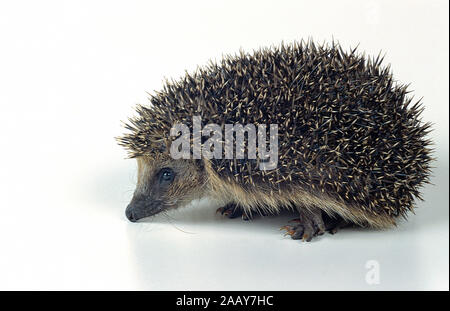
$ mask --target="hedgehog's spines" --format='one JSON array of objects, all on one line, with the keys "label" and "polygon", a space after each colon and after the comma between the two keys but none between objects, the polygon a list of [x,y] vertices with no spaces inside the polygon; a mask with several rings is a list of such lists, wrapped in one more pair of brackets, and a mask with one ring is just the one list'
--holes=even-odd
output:
[{"label": "hedgehog's spines", "polygon": [[420,117],[423,107],[421,100],[413,103],[412,97],[408,97],[408,85],[401,85],[393,80],[390,66],[382,67],[384,56],[381,52],[375,57],[368,57],[357,52],[358,45],[347,54],[334,39],[330,46],[323,44],[317,45],[309,39],[288,45],[283,43],[279,46],[257,50],[251,55],[241,51],[235,56],[226,55],[219,63],[211,61],[206,67],[201,68],[177,81],[167,79],[162,90],[149,95],[151,107],[137,106],[138,117],[131,119],[125,127],[130,132],[117,140],[128,149],[131,157],[135,157],[160,151],[163,138],[168,136],[172,125],[178,121],[192,127],[192,115],[201,115],[202,123],[233,124],[279,124],[279,164],[275,171],[267,172],[259,170],[259,161],[212,160],[212,166],[227,180],[232,180],[247,187],[262,183],[272,185],[273,190],[279,191],[286,184],[296,184],[308,191],[331,194],[336,200],[357,205],[362,209],[375,214],[404,215],[406,211],[412,209],[414,197],[420,198],[419,187],[428,181],[431,157],[430,141],[425,138],[431,127],[429,123],[422,123]]}]

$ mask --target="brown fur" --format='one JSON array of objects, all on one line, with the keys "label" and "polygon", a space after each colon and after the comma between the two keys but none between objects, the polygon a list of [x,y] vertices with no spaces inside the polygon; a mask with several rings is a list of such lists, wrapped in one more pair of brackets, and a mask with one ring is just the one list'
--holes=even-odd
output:
[{"label": "brown fur", "polygon": [[323,193],[314,194],[305,190],[299,185],[292,184],[280,190],[273,190],[263,184],[254,184],[252,188],[245,188],[234,181],[222,178],[212,167],[208,160],[204,158],[202,167],[196,162],[192,160],[173,160],[163,152],[152,157],[146,156],[138,157],[138,180],[137,191],[145,191],[147,182],[160,169],[164,167],[175,167],[183,172],[177,178],[170,187],[166,198],[168,206],[176,207],[186,205],[192,201],[204,197],[209,197],[225,205],[229,203],[235,203],[245,210],[246,215],[256,211],[261,211],[268,214],[277,214],[283,209],[298,210],[302,208],[310,209],[319,208],[331,216],[338,215],[348,221],[361,226],[368,226],[376,228],[386,228],[395,225],[395,219],[384,215],[378,215],[359,207],[350,205],[339,201]]},{"label": "brown fur", "polygon": [[361,226],[368,226],[376,228],[386,228],[395,225],[395,219],[384,215],[378,215],[354,206],[338,201],[323,193],[315,195],[310,192],[306,191],[300,186],[293,184],[283,190],[277,191],[269,189],[263,185],[256,185],[250,189],[245,189],[241,186],[232,180],[228,181],[222,179],[212,168],[209,161],[205,160],[205,167],[208,181],[209,195],[225,203],[232,201],[236,203],[243,208],[247,213],[259,209],[267,213],[277,214],[284,208],[293,209],[288,207],[295,205],[297,209],[302,208],[310,209],[313,208],[319,208],[331,216],[337,214],[346,220]]},{"label": "brown fur", "polygon": [[194,162],[189,160],[174,160],[164,153],[160,153],[152,156],[142,156],[137,158],[138,170],[137,187],[135,191],[145,193],[148,189],[148,182],[162,167],[172,167],[181,172],[168,189],[165,200],[166,205],[169,206],[174,207],[186,205],[192,201],[201,198],[205,184],[205,175],[201,172],[200,168],[196,166]]}]

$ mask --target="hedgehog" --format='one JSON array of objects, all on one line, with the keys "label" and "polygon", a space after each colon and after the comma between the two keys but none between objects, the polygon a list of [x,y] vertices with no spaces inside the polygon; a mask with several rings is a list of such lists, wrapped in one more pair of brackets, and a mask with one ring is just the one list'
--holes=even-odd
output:
[{"label": "hedgehog", "polygon": [[[124,126],[127,132],[118,138],[118,143],[128,151],[128,157],[137,159],[137,186],[125,213],[129,221],[136,222],[140,219],[183,206],[205,197],[215,201],[221,206],[218,211],[231,218],[240,217],[247,220],[256,215],[278,215],[284,211],[291,211],[297,217],[282,228],[293,238],[308,241],[326,232],[333,233],[345,226],[388,228],[396,225],[400,219],[407,219],[408,212],[413,211],[418,200],[423,200],[419,189],[429,182],[432,157],[431,140],[426,137],[431,130],[431,124],[423,122],[420,115],[423,110],[422,100],[414,101],[407,86],[394,80],[390,67],[382,65],[384,56],[367,56],[356,48],[345,51],[338,42],[317,44],[309,40],[262,48],[248,53],[241,51],[233,55],[227,55],[218,61],[212,61],[177,80],[166,80],[162,89],[149,95],[150,105],[137,105],[137,115],[128,119]],[[217,130],[223,130],[229,125],[253,125],[276,143],[276,164],[266,169],[261,165],[268,162],[266,144],[257,148],[257,158],[253,158],[255,136],[247,126],[242,133],[231,133],[226,142],[221,135],[211,143],[206,129],[208,124],[214,124]],[[180,153],[180,140],[189,143],[182,156],[174,156],[174,150]],[[231,156],[224,156],[223,148],[231,139]],[[195,134],[196,121],[203,129],[200,136]],[[276,131],[269,133],[268,125],[276,125]],[[174,131],[174,124],[180,125],[184,131]],[[235,147],[238,136],[245,140]]]}]

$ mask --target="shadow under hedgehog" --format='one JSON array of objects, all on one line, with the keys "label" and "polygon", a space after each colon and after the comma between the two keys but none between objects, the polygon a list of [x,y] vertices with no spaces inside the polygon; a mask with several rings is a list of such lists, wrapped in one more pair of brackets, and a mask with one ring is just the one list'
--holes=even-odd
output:
[{"label": "shadow under hedgehog", "polygon": [[[127,219],[134,222],[142,218],[185,205],[196,199],[207,197],[219,201],[223,207],[219,210],[230,217],[242,216],[247,218],[254,214],[277,214],[286,209],[295,212],[299,217],[296,223],[284,227],[292,238],[310,241],[313,237],[346,225],[380,228],[394,226],[398,218],[414,208],[415,198],[421,199],[419,189],[429,181],[431,155],[430,140],[426,138],[431,125],[420,120],[422,109],[420,102],[413,103],[405,86],[394,82],[389,67],[381,67],[382,58],[368,58],[354,50],[345,53],[338,43],[319,45],[303,41],[226,57],[176,81],[166,82],[163,90],[150,97],[151,106],[137,106],[138,116],[131,118],[125,127],[129,132],[117,140],[127,149],[130,157],[138,159],[138,177],[136,190],[126,210]],[[259,170],[259,161],[248,159],[202,157],[197,159],[174,159],[170,152],[175,137],[170,135],[173,124],[184,124],[192,131],[194,116],[200,116],[205,124],[278,124],[278,165],[272,170]]]}]

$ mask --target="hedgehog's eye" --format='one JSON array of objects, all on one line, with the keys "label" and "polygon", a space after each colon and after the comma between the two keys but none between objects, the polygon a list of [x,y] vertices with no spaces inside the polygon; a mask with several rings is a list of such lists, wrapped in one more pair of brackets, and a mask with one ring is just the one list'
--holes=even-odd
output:
[{"label": "hedgehog's eye", "polygon": [[159,175],[159,180],[160,184],[167,184],[172,182],[174,178],[175,174],[173,170],[169,168],[164,168],[160,170]]}]

